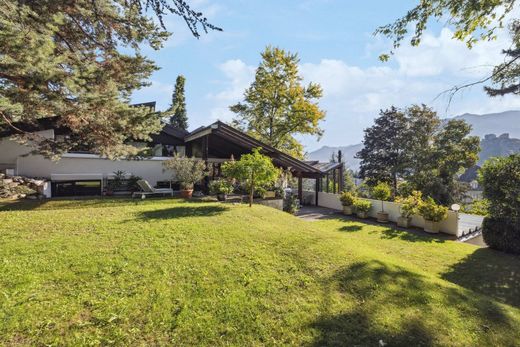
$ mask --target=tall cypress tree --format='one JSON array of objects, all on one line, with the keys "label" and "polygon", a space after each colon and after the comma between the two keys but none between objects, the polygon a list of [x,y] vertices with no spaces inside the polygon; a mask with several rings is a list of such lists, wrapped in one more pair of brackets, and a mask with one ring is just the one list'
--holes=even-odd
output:
[{"label": "tall cypress tree", "polygon": [[172,103],[169,112],[171,114],[169,122],[172,126],[186,130],[187,130],[188,126],[187,111],[186,112],[185,93],[184,87],[185,85],[185,78],[183,75],[179,75],[176,80],[175,88],[172,97]]}]

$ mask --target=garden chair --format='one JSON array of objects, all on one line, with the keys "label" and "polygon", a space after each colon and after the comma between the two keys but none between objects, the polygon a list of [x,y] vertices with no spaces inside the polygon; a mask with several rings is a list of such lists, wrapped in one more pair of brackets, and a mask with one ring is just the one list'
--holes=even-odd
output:
[{"label": "garden chair", "polygon": [[173,196],[173,189],[169,188],[153,188],[148,181],[144,180],[140,180],[138,181],[137,182],[138,186],[140,187],[142,191],[138,192],[133,192],[132,194],[132,198],[133,198],[140,195],[143,200],[147,195],[165,195],[170,194],[168,195]]}]

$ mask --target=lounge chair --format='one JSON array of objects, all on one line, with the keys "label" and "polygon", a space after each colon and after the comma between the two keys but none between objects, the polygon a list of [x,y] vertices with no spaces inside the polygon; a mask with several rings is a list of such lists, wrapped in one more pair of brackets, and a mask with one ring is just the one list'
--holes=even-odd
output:
[{"label": "lounge chair", "polygon": [[143,191],[137,192],[133,192],[132,194],[132,198],[133,198],[140,195],[143,200],[147,195],[167,195],[173,196],[173,190],[170,188],[153,188],[148,181],[144,180],[138,180],[137,183],[141,189]]}]

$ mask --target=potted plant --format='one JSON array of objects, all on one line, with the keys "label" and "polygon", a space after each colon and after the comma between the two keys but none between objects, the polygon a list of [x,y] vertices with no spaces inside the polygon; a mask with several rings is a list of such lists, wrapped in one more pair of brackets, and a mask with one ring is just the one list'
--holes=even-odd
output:
[{"label": "potted plant", "polygon": [[228,181],[224,179],[218,179],[211,182],[210,181],[209,187],[210,193],[217,196],[218,201],[224,201],[227,199],[227,195],[232,193],[233,192],[233,188],[232,184]]},{"label": "potted plant", "polygon": [[173,171],[173,176],[181,185],[180,196],[184,198],[192,198],[193,190],[194,185],[202,180],[206,174],[206,166],[203,160],[192,157],[183,157],[176,155],[163,163],[164,169]]},{"label": "potted plant", "polygon": [[357,217],[362,218],[364,219],[368,217],[368,213],[370,210],[372,205],[370,201],[361,199],[356,199],[353,205],[356,211],[356,213]]},{"label": "potted plant", "polygon": [[372,188],[371,195],[374,199],[381,201],[381,211],[377,212],[377,221],[383,223],[387,223],[389,219],[388,213],[384,211],[384,201],[388,201],[391,196],[391,188],[386,182],[381,182]]},{"label": "potted plant", "polygon": [[440,224],[439,222],[445,219],[447,215],[448,208],[441,205],[436,204],[434,200],[430,196],[427,200],[423,201],[419,204],[418,210],[420,215],[424,218],[424,231],[431,233],[439,233]]},{"label": "potted plant", "polygon": [[349,192],[343,192],[340,196],[340,200],[343,207],[343,213],[346,215],[352,215],[353,213],[353,206],[356,199],[356,197],[353,193]]},{"label": "potted plant", "polygon": [[401,227],[408,228],[410,225],[411,219],[413,215],[418,213],[418,207],[422,200],[422,193],[419,191],[412,191],[411,195],[404,197],[397,197],[396,202],[400,203],[400,211],[401,215],[397,220],[397,225]]}]

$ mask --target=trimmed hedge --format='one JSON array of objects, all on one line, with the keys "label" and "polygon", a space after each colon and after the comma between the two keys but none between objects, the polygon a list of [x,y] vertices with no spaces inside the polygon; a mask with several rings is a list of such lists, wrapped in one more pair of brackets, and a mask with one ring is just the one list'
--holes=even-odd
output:
[{"label": "trimmed hedge", "polygon": [[515,254],[520,254],[520,223],[515,223],[509,219],[502,218],[486,217],[483,223],[483,238],[487,245],[491,248]]}]

